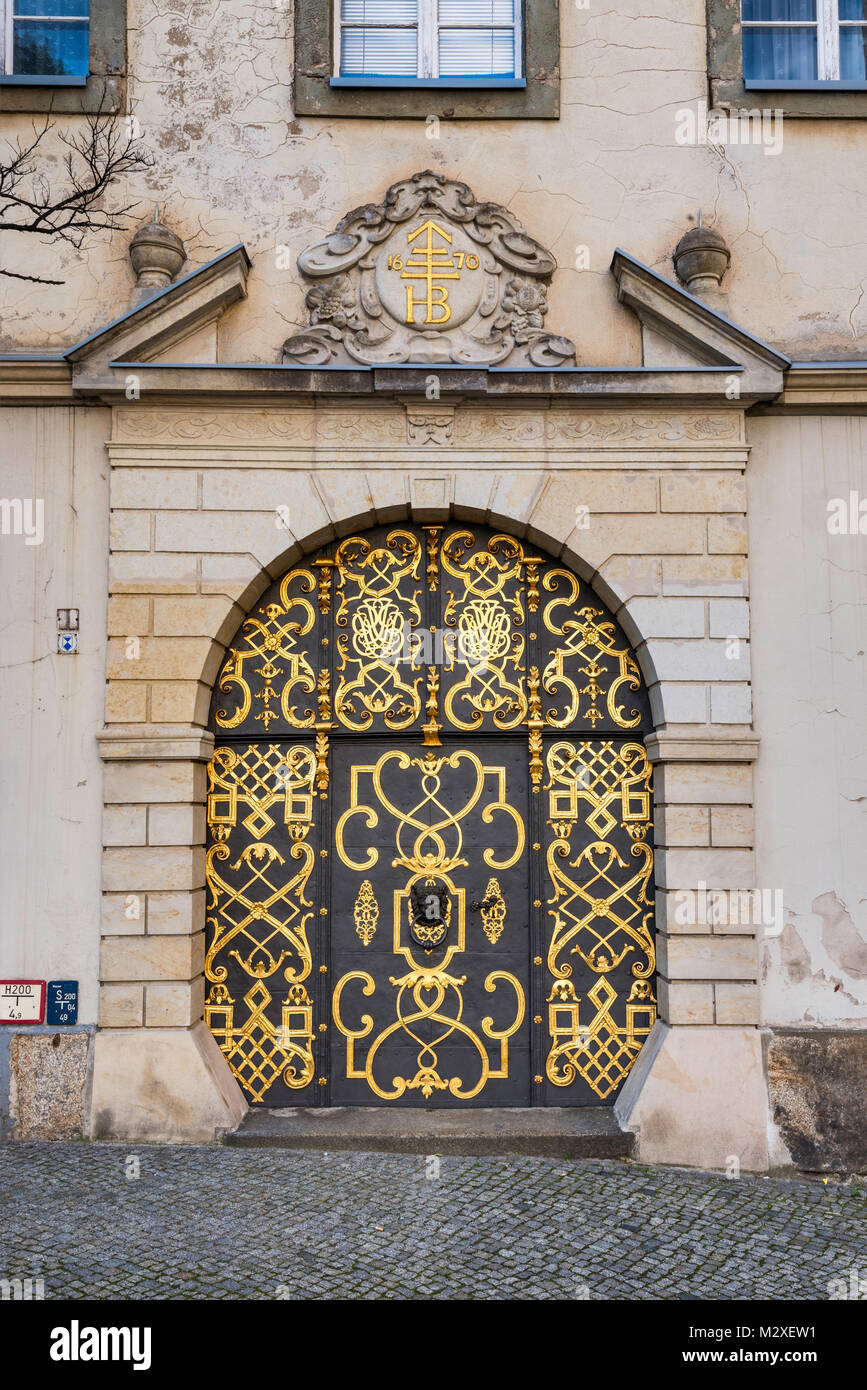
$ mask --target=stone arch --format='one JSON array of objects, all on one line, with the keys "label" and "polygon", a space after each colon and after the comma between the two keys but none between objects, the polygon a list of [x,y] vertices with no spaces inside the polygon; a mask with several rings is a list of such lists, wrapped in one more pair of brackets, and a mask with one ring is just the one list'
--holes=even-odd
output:
[{"label": "stone arch", "polygon": [[[206,657],[198,680],[210,687],[227,645],[243,616],[249,613],[269,586],[303,557],[312,554],[325,545],[353,531],[364,531],[382,523],[409,521],[426,524],[454,521],[489,525],[520,540],[525,538],[571,569],[594,591],[624,632],[632,648],[651,701],[654,724],[657,729],[666,723],[665,690],[658,677],[654,640],[643,632],[641,623],[632,613],[635,597],[629,587],[606,578],[598,565],[587,562],[573,536],[562,539],[554,530],[517,515],[494,514],[455,500],[447,507],[419,506],[406,498],[381,509],[360,505],[356,493],[343,496],[336,491],[328,497],[328,511],[316,516],[308,528],[300,528],[297,535],[275,524],[273,549],[257,556],[258,568],[227,604],[222,620],[212,634],[212,645]],[[281,537],[292,536],[288,544],[281,544]]]}]

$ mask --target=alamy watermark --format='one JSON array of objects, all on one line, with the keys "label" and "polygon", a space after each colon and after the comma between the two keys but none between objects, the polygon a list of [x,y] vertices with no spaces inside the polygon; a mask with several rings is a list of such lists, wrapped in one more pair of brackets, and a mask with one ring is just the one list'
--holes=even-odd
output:
[{"label": "alamy watermark", "polygon": [[2,498],[0,502],[0,534],[5,535],[23,536],[25,545],[32,546],[41,545],[44,539],[44,498]]},{"label": "alamy watermark", "polygon": [[0,1279],[0,1301],[41,1301],[45,1299],[45,1285],[43,1277],[29,1277],[25,1278]]},{"label": "alamy watermark", "polygon": [[832,535],[867,535],[867,497],[861,498],[857,491],[851,489],[847,498],[833,498],[828,501],[826,525],[828,533]]},{"label": "alamy watermark", "polygon": [[676,111],[675,143],[679,145],[713,145],[720,146],[751,145],[763,147],[765,155],[777,156],[782,152],[784,115],[781,109],[747,109],[735,111],[709,110],[706,101],[698,101],[694,108],[681,108]]},{"label": "alamy watermark", "polygon": [[765,936],[777,936],[782,933],[784,924],[783,894],[781,889],[758,889],[740,890],[708,889],[706,882],[700,880],[696,889],[676,890],[673,895],[675,903],[674,919],[679,925],[762,926]]},{"label": "alamy watermark", "polygon": [[867,1301],[867,1271],[863,1272],[858,1267],[850,1267],[845,1277],[830,1279],[826,1285],[830,1300],[838,1300]]},{"label": "alamy watermark", "polygon": [[436,627],[428,630],[413,629],[405,618],[401,626],[385,627],[377,636],[373,644],[375,657],[387,664],[407,663],[415,669],[422,664],[444,666],[451,670],[456,659],[481,672],[487,669],[489,658],[501,655],[496,633],[490,634],[483,628],[469,627],[456,630]]}]

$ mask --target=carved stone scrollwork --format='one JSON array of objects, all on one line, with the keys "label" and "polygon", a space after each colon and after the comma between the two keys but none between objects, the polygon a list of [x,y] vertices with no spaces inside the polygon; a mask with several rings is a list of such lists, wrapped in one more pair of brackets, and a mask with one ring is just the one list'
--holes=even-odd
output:
[{"label": "carved stone scrollwork", "polygon": [[454,419],[454,407],[446,407],[433,410],[407,408],[407,442],[414,444],[432,444],[446,446],[452,442]]},{"label": "carved stone scrollwork", "polygon": [[495,203],[479,203],[468,186],[427,170],[390,186],[381,205],[368,204],[347,214],[328,237],[304,250],[297,260],[301,273],[317,282],[306,293],[309,326],[285,341],[281,360],[316,365],[451,363],[472,365],[549,366],[574,365],[576,350],[570,340],[545,332],[544,321],[548,306],[546,290],[557,264],[552,255],[527,234],[512,213]]}]

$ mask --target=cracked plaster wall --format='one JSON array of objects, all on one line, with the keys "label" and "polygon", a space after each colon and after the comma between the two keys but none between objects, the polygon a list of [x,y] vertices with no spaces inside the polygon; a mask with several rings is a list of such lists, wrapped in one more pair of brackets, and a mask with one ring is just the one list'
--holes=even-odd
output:
[{"label": "cracked plaster wall", "polygon": [[[3,596],[0,643],[3,697],[3,794],[0,798],[0,844],[3,848],[3,885],[0,909],[0,959],[4,978],[79,979],[79,1023],[93,1023],[96,1016],[101,885],[102,767],[93,733],[103,724],[108,547],[108,462],[104,446],[109,430],[108,410],[62,408],[0,410],[0,437],[3,441],[4,496],[44,500],[44,539],[41,545],[26,546],[23,536],[5,535],[0,542],[0,592]],[[56,609],[72,605],[80,607],[80,655],[59,655],[56,650]]]},{"label": "cracked plaster wall", "polygon": [[826,525],[828,499],[867,495],[867,419],[813,416],[788,419],[750,419],[751,460],[747,471],[750,536],[753,708],[761,745],[756,771],[756,884],[764,889],[782,889],[785,910],[782,936],[762,939],[762,1021],[782,1027],[867,1026],[867,620],[867,570],[864,535],[829,535]]},{"label": "cracked plaster wall", "polygon": [[[560,262],[547,327],[577,341],[580,361],[602,365],[639,362],[640,346],[635,320],[615,303],[607,266],[618,243],[668,276],[672,248],[698,209],[726,236],[734,256],[728,279],[731,316],[749,330],[802,359],[862,351],[867,321],[867,259],[863,247],[867,153],[859,121],[786,121],[782,154],[768,156],[762,147],[731,145],[724,151],[676,144],[677,111],[707,96],[705,6],[697,0],[664,0],[650,16],[636,0],[581,9],[561,3],[561,120],[442,122],[439,140],[428,140],[423,121],[292,118],[292,4],[217,0],[129,0],[129,96],[157,166],[128,185],[143,221],[155,199],[188,246],[189,270],[243,239],[255,262],[249,298],[221,325],[221,360],[274,361],[287,332],[304,318],[293,257],[353,206],[380,199],[389,183],[425,166],[470,183],[479,197],[507,203]],[[65,278],[63,287],[28,287],[0,279],[0,348],[70,344],[113,317],[133,289],[126,233],[91,240],[81,253],[65,246],[39,245],[42,270]],[[30,238],[9,237],[2,248],[12,269],[32,270]],[[3,116],[0,134],[28,133],[30,117]],[[276,269],[276,245],[291,246],[293,269]],[[576,247],[588,245],[590,269],[574,270]]]}]

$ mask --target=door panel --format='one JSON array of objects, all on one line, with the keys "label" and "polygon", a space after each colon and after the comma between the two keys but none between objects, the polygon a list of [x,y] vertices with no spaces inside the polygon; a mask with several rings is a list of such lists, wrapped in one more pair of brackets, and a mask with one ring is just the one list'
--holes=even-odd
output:
[{"label": "door panel", "polygon": [[[529,1034],[527,1016],[530,928],[527,895],[527,757],[524,743],[448,744],[435,748],[364,740],[363,744],[340,742],[333,746],[333,797],[342,811],[335,824],[331,911],[332,976],[331,1099],[334,1104],[368,1104],[387,1099],[416,1106],[529,1104]],[[445,924],[443,940],[428,949],[413,938],[414,886],[444,891],[443,903],[436,908]]]},{"label": "door panel", "polygon": [[207,895],[206,910],[207,942],[205,1019],[250,1101],[272,1105],[315,1104],[315,1040],[313,1020],[317,979],[314,967],[316,904],[321,894],[319,855],[319,805],[314,793],[315,757],[309,746],[275,743],[218,745],[209,767],[208,819],[211,839],[206,858]]},{"label": "door panel", "polygon": [[656,1019],[656,1005],[652,987],[655,962],[653,930],[653,871],[651,769],[642,743],[622,740],[561,740],[547,744],[545,796],[545,957],[546,1104],[595,1104],[610,1100],[620,1086]]}]

